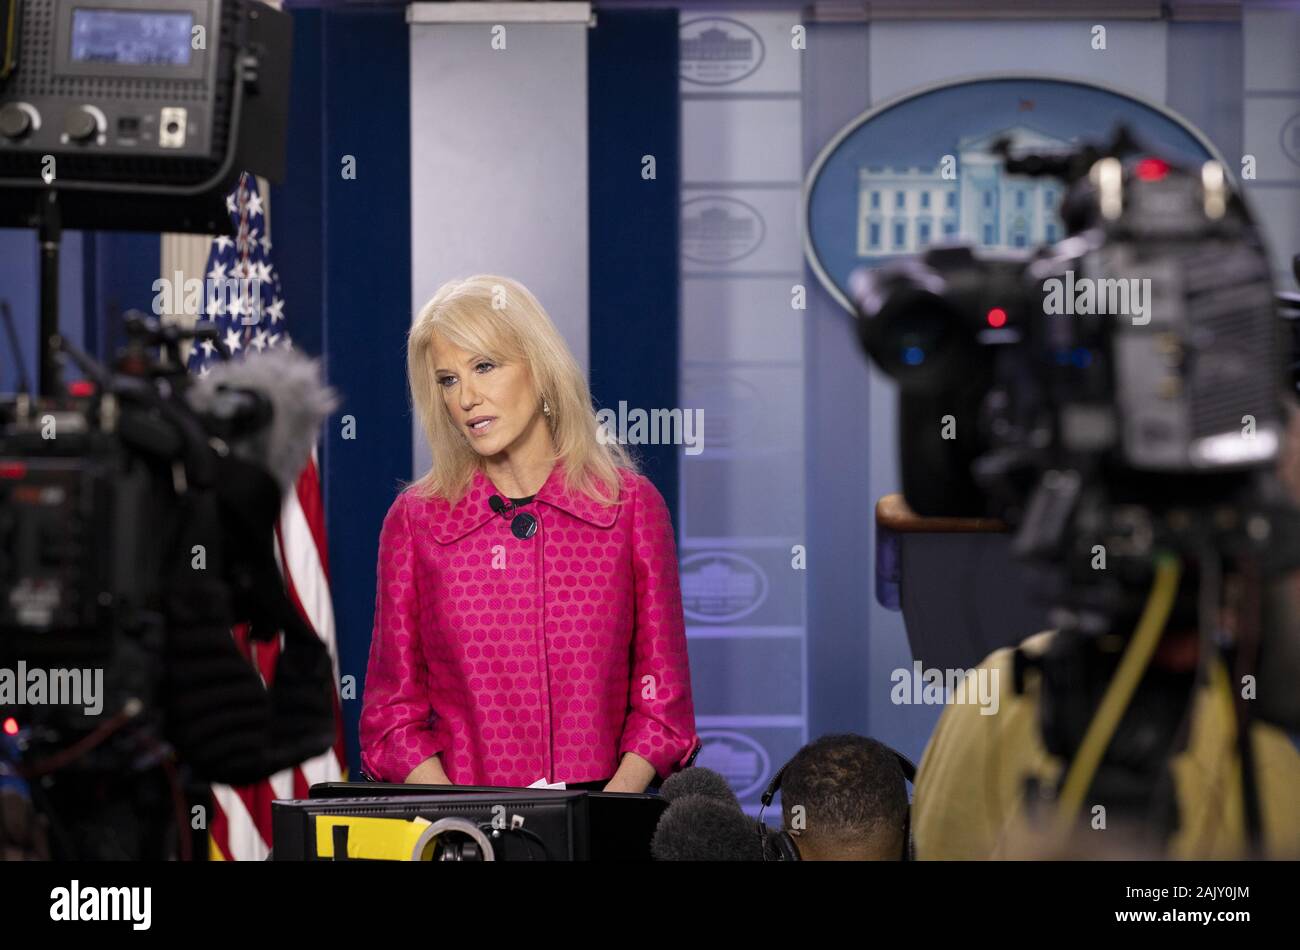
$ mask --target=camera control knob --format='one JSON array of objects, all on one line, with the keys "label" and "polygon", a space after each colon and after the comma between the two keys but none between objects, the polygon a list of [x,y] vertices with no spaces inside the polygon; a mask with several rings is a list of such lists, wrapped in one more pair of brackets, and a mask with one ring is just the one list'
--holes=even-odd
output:
[{"label": "camera control knob", "polygon": [[96,116],[86,107],[80,107],[68,111],[65,116],[64,131],[70,140],[84,142],[93,139],[99,128]]},{"label": "camera control knob", "polygon": [[31,132],[33,127],[32,117],[27,111],[16,104],[11,103],[0,107],[0,135],[11,140],[17,140],[23,138]]}]

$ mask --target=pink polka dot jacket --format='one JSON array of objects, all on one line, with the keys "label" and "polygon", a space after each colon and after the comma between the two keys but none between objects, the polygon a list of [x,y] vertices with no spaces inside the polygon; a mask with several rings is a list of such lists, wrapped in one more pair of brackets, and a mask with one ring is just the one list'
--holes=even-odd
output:
[{"label": "pink polka dot jacket", "polygon": [[537,532],[525,541],[513,536],[509,518],[495,514],[488,503],[496,488],[481,471],[457,504],[404,491],[391,506],[381,530],[375,617],[359,733],[365,771],[378,780],[399,782],[434,753],[453,783],[526,787],[537,780],[583,782],[611,778],[626,751],[644,757],[663,778],[687,764],[697,747],[677,558],[670,518],[661,495],[647,478],[621,469],[623,506],[602,505],[563,486],[563,464],[559,462],[526,510],[537,518]]}]

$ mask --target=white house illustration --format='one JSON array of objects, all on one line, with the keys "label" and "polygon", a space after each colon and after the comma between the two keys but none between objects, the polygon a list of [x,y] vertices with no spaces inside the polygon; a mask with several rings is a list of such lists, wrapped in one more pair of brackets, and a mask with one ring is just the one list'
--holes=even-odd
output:
[{"label": "white house illustration", "polygon": [[680,55],[683,60],[701,62],[733,62],[748,63],[754,58],[753,40],[742,35],[734,36],[723,29],[715,26],[704,29],[695,37],[682,38]]},{"label": "white house illustration", "polygon": [[1065,235],[1057,210],[1062,193],[1061,183],[1054,179],[1006,175],[999,157],[989,149],[998,138],[1011,136],[1013,153],[1025,152],[1046,153],[1069,150],[1072,144],[1021,124],[1001,131],[958,140],[956,179],[943,179],[940,165],[896,167],[874,165],[859,167],[857,231],[857,255],[864,258],[917,253],[932,244],[962,240],[993,248],[1021,248],[1058,240]]}]

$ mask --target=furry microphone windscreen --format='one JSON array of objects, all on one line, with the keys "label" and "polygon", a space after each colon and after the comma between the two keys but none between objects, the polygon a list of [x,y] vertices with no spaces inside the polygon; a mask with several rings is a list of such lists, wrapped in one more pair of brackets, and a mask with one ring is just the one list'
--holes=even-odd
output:
[{"label": "furry microphone windscreen", "polygon": [[677,799],[689,795],[699,795],[729,804],[736,809],[740,809],[740,803],[731,787],[724,777],[715,771],[701,767],[690,767],[675,773],[664,781],[660,790],[660,796],[670,804]]},{"label": "furry microphone windscreen", "polygon": [[652,856],[658,861],[763,861],[764,857],[758,826],[737,807],[702,795],[686,795],[679,798],[670,805],[661,817],[651,843]]},{"label": "furry microphone windscreen", "polygon": [[213,364],[208,374],[195,380],[185,396],[192,408],[199,413],[208,413],[232,392],[251,391],[260,394],[271,406],[270,422],[229,445],[232,453],[267,470],[286,492],[294,485],[309,456],[323,422],[340,403],[337,393],[322,380],[319,362],[295,351],[277,348],[236,360]]}]

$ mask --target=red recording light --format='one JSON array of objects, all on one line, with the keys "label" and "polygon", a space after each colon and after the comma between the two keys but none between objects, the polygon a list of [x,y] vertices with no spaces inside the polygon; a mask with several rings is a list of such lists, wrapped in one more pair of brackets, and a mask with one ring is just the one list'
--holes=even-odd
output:
[{"label": "red recording light", "polygon": [[80,398],[93,396],[95,391],[95,386],[93,382],[88,380],[78,380],[70,383],[67,387],[69,395]]},{"label": "red recording light", "polygon": [[16,719],[12,717],[7,717],[3,723],[3,730],[5,734],[10,736],[17,735],[19,729],[19,725]]},{"label": "red recording light", "polygon": [[1003,327],[1007,321],[1007,313],[1001,308],[994,307],[987,313],[987,322],[990,327],[997,328]]},{"label": "red recording light", "polygon": [[1148,157],[1141,160],[1136,164],[1135,173],[1139,179],[1145,181],[1156,181],[1163,180],[1169,172],[1169,164],[1160,159]]}]

